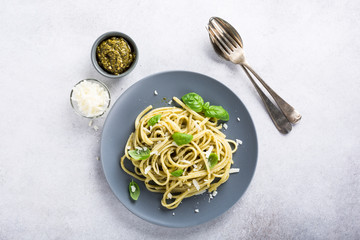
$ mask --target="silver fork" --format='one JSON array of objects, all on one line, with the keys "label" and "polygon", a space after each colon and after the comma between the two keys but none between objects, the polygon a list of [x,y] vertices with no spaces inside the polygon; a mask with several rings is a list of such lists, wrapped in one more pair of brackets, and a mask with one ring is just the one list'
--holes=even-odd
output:
[{"label": "silver fork", "polygon": [[[214,48],[217,53],[226,59],[236,64],[240,64],[255,87],[260,96],[263,101],[270,116],[278,130],[283,133],[287,133],[291,131],[292,127],[289,122],[294,123],[298,122],[301,118],[301,115],[290,105],[284,100],[263,81],[259,75],[249,66],[245,59],[242,39],[238,33],[231,25],[221,18],[214,17],[210,19],[207,29]],[[259,87],[251,76],[249,71],[259,80],[274,99],[281,111],[275,106]]]}]

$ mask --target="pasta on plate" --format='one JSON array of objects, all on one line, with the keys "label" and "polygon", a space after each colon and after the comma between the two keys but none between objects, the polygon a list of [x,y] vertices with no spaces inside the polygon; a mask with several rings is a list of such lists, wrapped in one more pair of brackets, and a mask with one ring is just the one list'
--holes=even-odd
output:
[{"label": "pasta on plate", "polygon": [[[218,124],[216,119],[204,116],[194,111],[177,98],[173,97],[174,101],[182,107],[165,107],[153,109],[150,105],[138,115],[135,121],[135,130],[129,137],[125,149],[125,154],[121,158],[120,163],[122,168],[126,173],[139,180],[143,181],[146,187],[149,191],[163,193],[161,204],[168,209],[175,209],[181,202],[185,198],[200,194],[206,191],[211,192],[215,191],[219,186],[228,180],[229,176],[229,171],[233,163],[232,155],[237,149],[237,145],[235,141],[226,139],[226,137],[220,130],[222,126]],[[129,160],[134,169],[128,169],[125,165],[125,160]]]}]

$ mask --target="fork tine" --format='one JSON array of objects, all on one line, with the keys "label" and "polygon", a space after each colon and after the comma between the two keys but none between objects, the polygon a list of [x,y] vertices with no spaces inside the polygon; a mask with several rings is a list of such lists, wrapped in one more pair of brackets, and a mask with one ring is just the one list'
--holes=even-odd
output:
[{"label": "fork tine", "polygon": [[229,53],[222,45],[217,39],[216,36],[215,36],[213,31],[208,27],[207,29],[209,33],[209,35],[211,39],[219,48],[222,53],[228,57],[229,57]]},{"label": "fork tine", "polygon": [[227,43],[236,48],[240,47],[240,46],[234,38],[223,28],[222,23],[217,21],[213,20],[214,23],[212,24],[215,28],[223,37],[223,38]]},{"label": "fork tine", "polygon": [[223,38],[215,28],[210,24],[209,23],[209,27],[210,31],[212,31],[214,37],[222,46],[226,51],[227,53],[231,53],[232,51],[232,50],[229,46],[229,45],[224,42]]}]

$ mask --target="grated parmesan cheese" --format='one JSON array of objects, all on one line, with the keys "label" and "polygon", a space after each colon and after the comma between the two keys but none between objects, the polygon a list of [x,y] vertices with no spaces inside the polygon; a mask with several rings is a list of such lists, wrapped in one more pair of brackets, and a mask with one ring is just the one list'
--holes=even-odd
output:
[{"label": "grated parmesan cheese", "polygon": [[216,190],[212,192],[212,196],[215,197],[218,193]]},{"label": "grated parmesan cheese", "polygon": [[150,171],[152,167],[150,165],[148,166],[144,169],[144,173],[146,174]]},{"label": "grated parmesan cheese", "polygon": [[200,190],[200,186],[198,182],[196,181],[198,180],[193,179],[192,181],[194,185],[198,192]]},{"label": "grated parmesan cheese", "polygon": [[243,142],[241,140],[237,139],[235,140],[237,145],[242,145]]},{"label": "grated parmesan cheese", "polygon": [[[77,109],[83,116],[88,117],[95,117],[100,115],[104,113],[108,107],[110,99],[109,93],[100,83],[92,81],[83,80],[74,87],[73,86],[71,99],[76,105]],[[89,126],[91,126],[90,124],[89,122]]]},{"label": "grated parmesan cheese", "polygon": [[195,211],[194,209],[195,213],[199,213],[199,209],[195,209]]},{"label": "grated parmesan cheese", "polygon": [[143,126],[143,130],[146,132],[151,134],[151,131],[144,127]]},{"label": "grated parmesan cheese", "polygon": [[187,160],[181,160],[179,161],[187,164],[191,164],[191,162]]},{"label": "grated parmesan cheese", "polygon": [[91,127],[93,123],[93,120],[90,120],[88,126]]},{"label": "grated parmesan cheese", "polygon": [[233,173],[238,173],[240,170],[240,168],[230,168],[229,172],[230,174]]},{"label": "grated parmesan cheese", "polygon": [[96,131],[98,131],[99,127],[95,125],[94,124],[93,129]]},{"label": "grated parmesan cheese", "polygon": [[228,129],[228,125],[225,123],[224,122],[223,126],[226,131]]},{"label": "grated parmesan cheese", "polygon": [[237,121],[240,122],[240,118],[238,117],[237,116]]},{"label": "grated parmesan cheese", "polygon": [[199,192],[193,195],[200,195],[206,192],[206,190],[203,190]]},{"label": "grated parmesan cheese", "polygon": [[173,100],[170,100],[168,103],[168,105],[172,105],[171,104]]},{"label": "grated parmesan cheese", "polygon": [[134,192],[136,191],[136,187],[132,185],[131,187],[131,191]]},{"label": "grated parmesan cheese", "polygon": [[158,95],[158,93],[156,89],[154,92],[154,95]]},{"label": "grated parmesan cheese", "polygon": [[205,154],[206,158],[210,158],[209,157],[214,147],[212,146],[210,146],[208,150],[208,152],[207,150]]},{"label": "grated parmesan cheese", "polygon": [[172,199],[172,194],[170,193],[168,193],[167,196],[168,199]]}]

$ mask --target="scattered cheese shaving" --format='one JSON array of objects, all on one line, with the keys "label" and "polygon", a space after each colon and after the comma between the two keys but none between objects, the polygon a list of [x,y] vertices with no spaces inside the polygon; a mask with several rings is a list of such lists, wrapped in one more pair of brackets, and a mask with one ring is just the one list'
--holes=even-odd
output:
[{"label": "scattered cheese shaving", "polygon": [[209,156],[211,153],[213,149],[213,146],[210,146],[208,150],[207,150],[205,154],[206,158],[209,158]]},{"label": "scattered cheese shaving", "polygon": [[175,212],[173,212],[172,215],[175,216]]},{"label": "scattered cheese shaving", "polygon": [[181,160],[179,161],[187,164],[191,164],[191,162],[187,160]]},{"label": "scattered cheese shaving", "polygon": [[199,209],[195,209],[195,211],[194,209],[195,213],[199,213]]},{"label": "scattered cheese shaving", "polygon": [[200,186],[196,179],[193,179],[192,181],[194,185],[198,192],[200,190]]},{"label": "scattered cheese shaving", "polygon": [[230,168],[229,173],[231,174],[232,173],[236,173],[240,172],[240,168]]},{"label": "scattered cheese shaving", "polygon": [[137,146],[136,145],[135,149],[140,150],[142,150],[142,148]]},{"label": "scattered cheese shaving", "polygon": [[238,145],[242,145],[243,142],[241,140],[237,139],[235,140],[237,144]]},{"label": "scattered cheese shaving", "polygon": [[146,132],[151,134],[151,131],[144,127],[143,126],[143,130]]},{"label": "scattered cheese shaving", "polygon": [[156,89],[154,92],[154,95],[158,95],[158,93]]},{"label": "scattered cheese shaving", "polygon": [[148,166],[144,169],[144,173],[146,174],[150,171],[152,167],[150,165]]},{"label": "scattered cheese shaving", "polygon": [[172,199],[172,194],[170,193],[168,193],[167,196],[168,199]]},{"label": "scattered cheese shaving", "polygon": [[228,129],[228,125],[225,123],[224,122],[223,126],[226,131]]},{"label": "scattered cheese shaving", "polygon": [[93,129],[96,131],[98,131],[99,127],[95,125],[94,124]]},{"label": "scattered cheese shaving", "polygon": [[212,196],[215,197],[218,193],[216,190],[212,192]]},{"label": "scattered cheese shaving", "polygon": [[91,127],[93,123],[93,120],[90,120],[88,126]]},{"label": "scattered cheese shaving", "polygon": [[129,146],[127,146],[127,149],[130,150],[132,148]]},{"label": "scattered cheese shaving", "polygon": [[159,151],[153,151],[149,154],[152,155],[156,154],[154,155],[161,155],[157,152]]},{"label": "scattered cheese shaving", "polygon": [[171,104],[173,100],[170,100],[168,103],[168,105],[172,105]]},{"label": "scattered cheese shaving", "polygon": [[237,116],[237,121],[240,122],[240,118],[238,117]]},{"label": "scattered cheese shaving", "polygon": [[195,120],[194,124],[197,129],[201,131],[201,128]]},{"label": "scattered cheese shaving", "polygon": [[200,195],[204,193],[205,192],[207,191],[205,190],[203,190],[199,192],[194,195]]},{"label": "scattered cheese shaving", "polygon": [[131,187],[131,191],[134,192],[136,191],[136,187],[132,185]]}]

